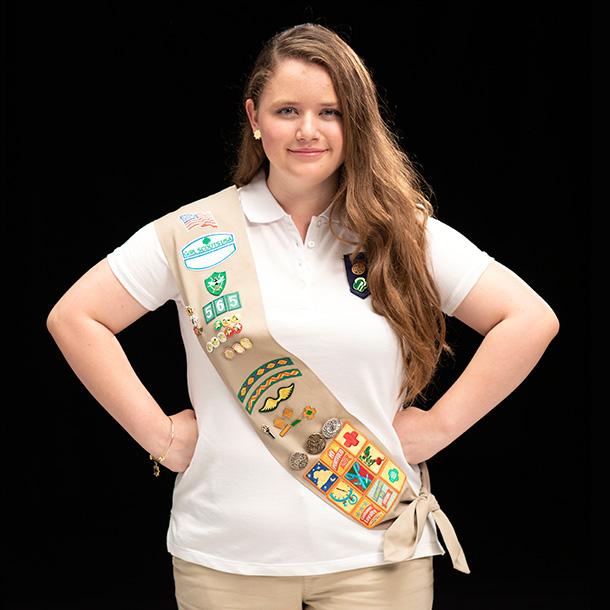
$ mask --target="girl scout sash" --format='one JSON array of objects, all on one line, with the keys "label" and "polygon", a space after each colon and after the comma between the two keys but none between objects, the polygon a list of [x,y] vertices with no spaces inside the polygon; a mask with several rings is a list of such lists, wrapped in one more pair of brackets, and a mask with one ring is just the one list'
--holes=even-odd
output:
[{"label": "girl scout sash", "polygon": [[254,262],[236,187],[231,187],[211,196],[187,205],[157,220],[155,226],[160,242],[177,283],[195,334],[210,360],[265,446],[283,467],[298,481],[333,508],[362,526],[387,530],[384,539],[384,557],[386,561],[398,562],[411,558],[421,537],[427,517],[432,514],[442,534],[455,568],[468,574],[469,569],[453,528],[430,491],[429,477],[425,463],[421,464],[422,486],[419,495],[412,490],[404,473],[377,437],[347,410],[304,362],[277,343],[268,328]]}]

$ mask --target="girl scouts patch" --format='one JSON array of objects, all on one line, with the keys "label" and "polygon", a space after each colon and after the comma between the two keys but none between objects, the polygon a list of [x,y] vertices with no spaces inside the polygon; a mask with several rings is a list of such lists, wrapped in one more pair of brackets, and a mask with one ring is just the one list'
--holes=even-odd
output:
[{"label": "girl scouts patch", "polygon": [[348,254],[343,256],[346,269],[347,278],[351,293],[363,299],[369,296],[370,292],[366,278],[367,270],[366,255],[361,252],[355,258],[353,262]]},{"label": "girl scouts patch", "polygon": [[186,245],[181,251],[182,257],[186,268],[195,271],[207,269],[216,266],[225,260],[236,251],[235,239],[233,233],[213,233],[200,237]]}]

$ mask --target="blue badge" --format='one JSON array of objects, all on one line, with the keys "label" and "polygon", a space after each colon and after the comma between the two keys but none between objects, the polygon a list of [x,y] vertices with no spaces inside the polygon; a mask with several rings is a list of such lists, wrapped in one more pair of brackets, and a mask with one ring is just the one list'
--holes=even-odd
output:
[{"label": "blue badge", "polygon": [[186,268],[193,270],[203,270],[217,265],[224,261],[236,251],[235,239],[233,233],[215,233],[206,235],[195,240],[186,245],[181,251]]},{"label": "blue badge", "polygon": [[348,254],[343,256],[346,269],[347,278],[351,293],[363,299],[370,295],[367,279],[367,269],[366,255],[361,252],[355,258],[353,262]]}]

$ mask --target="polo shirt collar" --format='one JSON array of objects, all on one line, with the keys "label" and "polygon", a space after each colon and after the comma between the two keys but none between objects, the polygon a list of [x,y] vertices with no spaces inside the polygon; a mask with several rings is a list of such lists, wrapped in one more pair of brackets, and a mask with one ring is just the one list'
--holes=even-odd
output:
[{"label": "polo shirt collar", "polygon": [[240,189],[240,198],[243,211],[248,220],[253,223],[272,223],[288,215],[275,199],[267,187],[265,171],[261,171],[251,182]]},{"label": "polo shirt collar", "polygon": [[[265,172],[261,171],[250,183],[239,189],[241,203],[243,211],[248,220],[253,223],[270,223],[275,222],[285,217],[289,216],[284,210],[273,196],[267,185]],[[330,212],[330,204],[329,207],[316,218],[324,218],[328,220]]]}]

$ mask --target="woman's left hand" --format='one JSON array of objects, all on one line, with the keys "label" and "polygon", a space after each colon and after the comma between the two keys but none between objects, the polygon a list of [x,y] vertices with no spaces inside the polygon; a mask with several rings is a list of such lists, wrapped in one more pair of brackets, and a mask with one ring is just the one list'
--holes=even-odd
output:
[{"label": "woman's left hand", "polygon": [[410,407],[398,412],[395,417],[393,425],[399,437],[404,454],[409,464],[418,464],[427,460],[444,448],[448,443],[443,434],[442,429],[438,424],[432,411],[425,411],[416,407]]}]

